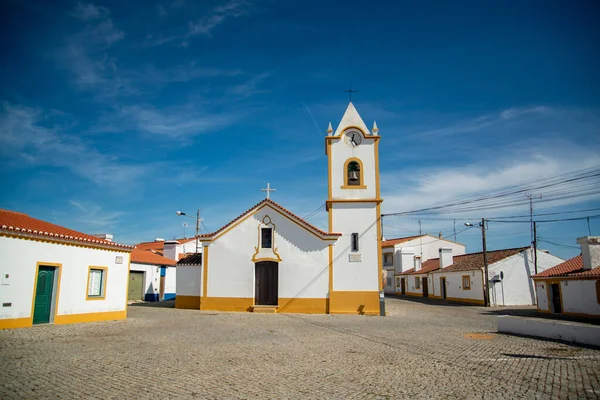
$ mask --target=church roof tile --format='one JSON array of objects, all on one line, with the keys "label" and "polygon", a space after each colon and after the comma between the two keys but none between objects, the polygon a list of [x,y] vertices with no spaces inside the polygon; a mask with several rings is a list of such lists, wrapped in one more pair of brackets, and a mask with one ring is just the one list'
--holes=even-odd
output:
[{"label": "church roof tile", "polygon": [[161,265],[175,265],[177,261],[162,256],[158,254],[151,250],[145,250],[136,248],[132,250],[131,257],[131,262],[140,264]]}]

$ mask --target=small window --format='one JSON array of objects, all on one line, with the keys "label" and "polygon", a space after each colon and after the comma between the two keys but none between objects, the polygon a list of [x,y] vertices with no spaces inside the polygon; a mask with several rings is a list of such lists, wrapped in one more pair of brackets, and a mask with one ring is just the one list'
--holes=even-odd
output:
[{"label": "small window", "polygon": [[398,286],[399,288],[400,284],[400,278],[396,278],[396,286]]},{"label": "small window", "polygon": [[351,238],[351,247],[353,252],[355,252],[359,251],[359,237],[358,233],[352,233]]},{"label": "small window", "polygon": [[272,248],[272,229],[270,228],[261,228],[261,247],[264,248]]},{"label": "small window", "polygon": [[386,278],[386,286],[392,286],[392,278]]},{"label": "small window", "polygon": [[387,253],[385,254],[384,255],[384,265],[388,266],[393,265],[393,254],[391,253]]},{"label": "small window", "polygon": [[419,277],[415,277],[415,289],[420,289],[420,279]]},{"label": "small window", "polygon": [[360,165],[357,161],[352,161],[348,163],[347,172],[347,182],[348,186],[360,186],[361,184],[361,176]]},{"label": "small window", "polygon": [[462,286],[463,290],[470,290],[471,288],[470,282],[470,278],[468,275],[464,275],[463,277],[462,275]]},{"label": "small window", "polygon": [[105,297],[107,276],[107,269],[99,267],[90,267],[88,277],[87,294],[86,299],[90,300],[93,299],[104,299]]}]

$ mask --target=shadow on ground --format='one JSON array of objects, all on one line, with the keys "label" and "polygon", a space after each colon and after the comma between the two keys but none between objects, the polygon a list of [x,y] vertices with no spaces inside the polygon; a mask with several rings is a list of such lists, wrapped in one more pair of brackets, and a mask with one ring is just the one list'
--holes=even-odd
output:
[{"label": "shadow on ground", "polygon": [[128,306],[135,307],[145,307],[166,308],[175,308],[175,300],[164,300],[166,301],[152,302],[136,302],[129,304],[128,305]]}]

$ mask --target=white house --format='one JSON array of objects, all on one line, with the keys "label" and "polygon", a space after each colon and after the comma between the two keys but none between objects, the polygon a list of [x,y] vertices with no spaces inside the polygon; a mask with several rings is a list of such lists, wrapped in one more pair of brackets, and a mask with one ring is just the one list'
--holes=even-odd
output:
[{"label": "white house", "polygon": [[417,255],[415,258],[414,267],[406,271],[400,273],[395,276],[396,282],[395,293],[403,295],[425,297],[434,296],[432,292],[434,285],[431,274],[436,271],[446,267],[453,263],[452,248],[438,248],[439,258],[430,259],[422,263]]},{"label": "white house", "polygon": [[577,240],[581,247],[582,254],[535,275],[533,277],[536,286],[538,310],[542,312],[559,313],[569,315],[591,317],[600,317],[600,237],[586,236]]},{"label": "white house", "polygon": [[[387,277],[384,289],[386,293],[393,294],[401,291],[401,279],[400,274],[414,268],[419,262],[423,263],[431,259],[438,257],[438,253],[440,248],[450,249],[454,255],[460,255],[465,254],[465,245],[439,237],[424,234],[424,235],[406,237],[391,239],[382,242],[383,264],[383,269],[387,271]],[[396,282],[394,282],[394,276],[396,276]]]},{"label": "white house", "polygon": [[176,261],[184,257],[189,254],[199,252],[197,253],[202,253],[202,243],[193,238],[188,238],[168,240],[157,238],[153,241],[139,243],[135,245],[135,249],[146,250],[150,250],[159,255],[172,259]]},{"label": "white house", "polygon": [[172,259],[164,257],[151,250],[143,250],[135,248],[131,254],[131,263],[129,275],[128,300],[131,301],[139,300],[150,301],[169,300],[175,298],[176,290],[176,261]]},{"label": "white house", "polygon": [[[534,271],[534,261],[533,252],[530,247],[498,250],[487,252],[490,305],[496,306],[519,305],[534,305],[536,300],[534,285],[531,276]],[[438,298],[467,303],[484,305],[484,285],[483,281],[484,273],[483,252],[453,257],[449,266],[432,272],[429,277],[430,297]],[[537,250],[537,257],[538,271],[544,271],[562,262],[563,260],[544,251]]]},{"label": "white house", "polygon": [[1,275],[0,294],[0,328],[15,328],[47,323],[62,324],[122,319],[126,318],[127,288],[131,246],[119,244],[33,218],[25,214],[6,210],[0,210],[0,271]]},{"label": "white house", "polygon": [[[277,312],[380,314],[379,294],[382,289],[380,210],[380,195],[378,157],[379,139],[377,126],[370,132],[351,102],[336,131],[329,127],[324,147],[328,158],[328,195],[325,206],[329,214],[329,226],[327,232],[315,227],[268,198],[255,205],[225,226],[213,233],[201,235],[203,250],[201,266],[178,266],[176,307],[209,310],[227,310]],[[196,277],[196,282],[183,284]]]}]

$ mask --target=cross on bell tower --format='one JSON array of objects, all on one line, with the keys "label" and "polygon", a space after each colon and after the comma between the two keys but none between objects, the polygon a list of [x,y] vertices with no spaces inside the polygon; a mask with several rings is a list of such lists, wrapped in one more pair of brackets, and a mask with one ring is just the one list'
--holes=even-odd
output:
[{"label": "cross on bell tower", "polygon": [[357,90],[353,90],[351,84],[350,85],[348,90],[344,90],[344,92],[349,93],[349,101],[352,102],[352,93],[355,93],[359,91]]},{"label": "cross on bell tower", "polygon": [[271,189],[270,187],[270,183],[267,183],[267,188],[262,188],[261,191],[265,191],[266,193],[266,199],[270,199],[270,192],[272,191],[276,191],[276,189]]}]

